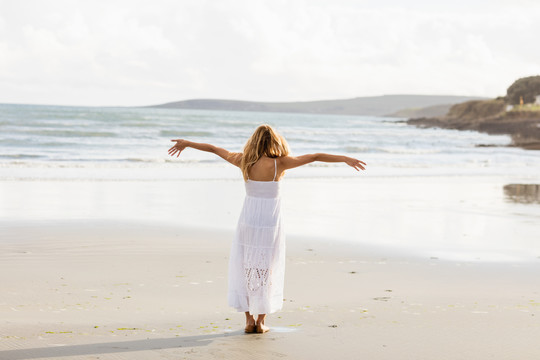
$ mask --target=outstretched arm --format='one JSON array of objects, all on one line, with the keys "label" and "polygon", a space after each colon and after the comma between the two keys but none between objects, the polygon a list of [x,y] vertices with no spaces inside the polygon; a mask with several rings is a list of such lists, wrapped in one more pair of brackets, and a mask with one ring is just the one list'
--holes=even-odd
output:
[{"label": "outstretched arm", "polygon": [[357,171],[361,170],[365,170],[366,163],[357,159],[345,156],[339,155],[335,155],[323,153],[317,153],[315,154],[308,154],[294,157],[292,156],[286,156],[280,159],[283,170],[285,170],[297,167],[313,162],[317,161],[326,162],[343,162],[352,167]]},{"label": "outstretched arm", "polygon": [[242,159],[242,154],[240,153],[229,152],[228,150],[215,146],[211,144],[203,143],[198,143],[182,139],[170,140],[177,143],[169,149],[168,152],[171,157],[175,155],[178,157],[185,148],[190,147],[202,151],[210,152],[215,154],[234,165],[239,167]]}]

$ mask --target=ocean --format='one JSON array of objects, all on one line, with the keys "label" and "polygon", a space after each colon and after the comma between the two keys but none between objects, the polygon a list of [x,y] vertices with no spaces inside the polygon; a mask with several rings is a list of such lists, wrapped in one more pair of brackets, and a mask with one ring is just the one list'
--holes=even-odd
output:
[{"label": "ocean", "polygon": [[[509,136],[494,136],[476,132],[438,129],[422,129],[407,125],[403,119],[382,117],[300,114],[141,108],[79,107],[1,104],[0,109],[0,179],[23,179],[136,180],[234,178],[239,174],[215,155],[187,149],[179,158],[168,157],[167,150],[172,144],[170,139],[183,138],[199,142],[207,142],[235,151],[240,151],[248,137],[259,124],[268,123],[276,128],[286,137],[294,155],[316,152],[336,153],[356,157],[367,162],[370,176],[415,176],[502,175],[506,174],[535,175],[540,167],[540,158],[536,152],[505,146],[511,142]],[[346,177],[357,175],[340,164],[315,163],[287,174],[293,177]]]}]

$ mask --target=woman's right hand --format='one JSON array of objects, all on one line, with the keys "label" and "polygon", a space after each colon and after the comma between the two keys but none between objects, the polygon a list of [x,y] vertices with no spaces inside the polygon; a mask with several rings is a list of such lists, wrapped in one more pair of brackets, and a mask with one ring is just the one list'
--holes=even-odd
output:
[{"label": "woman's right hand", "polygon": [[170,140],[177,143],[169,149],[168,151],[168,155],[173,156],[176,154],[177,158],[183,150],[187,147],[189,143],[187,140],[180,139]]},{"label": "woman's right hand", "polygon": [[366,163],[357,159],[348,157],[345,158],[345,163],[353,168],[358,171],[361,169],[361,170],[365,170]]}]

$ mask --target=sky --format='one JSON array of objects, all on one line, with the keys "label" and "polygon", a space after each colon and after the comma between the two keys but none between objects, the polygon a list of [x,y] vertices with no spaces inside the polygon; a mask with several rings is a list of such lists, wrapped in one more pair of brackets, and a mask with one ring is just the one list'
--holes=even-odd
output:
[{"label": "sky", "polygon": [[405,1],[319,0],[92,0],[0,0],[0,103],[112,106],[135,106],[198,98],[214,98],[259,101],[303,101],[397,94],[467,95],[493,97],[504,95],[512,82],[523,76],[540,75],[540,0]]}]

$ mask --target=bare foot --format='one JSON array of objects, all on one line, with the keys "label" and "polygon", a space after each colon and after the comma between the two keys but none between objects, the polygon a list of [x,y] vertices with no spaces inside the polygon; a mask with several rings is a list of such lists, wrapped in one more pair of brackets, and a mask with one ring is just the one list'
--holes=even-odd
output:
[{"label": "bare foot", "polygon": [[270,328],[266,326],[262,323],[258,323],[256,327],[256,332],[259,333],[265,333],[269,331],[270,329]]},{"label": "bare foot", "polygon": [[257,327],[255,324],[247,324],[245,328],[245,333],[254,333],[256,331]]},{"label": "bare foot", "polygon": [[245,334],[246,333],[254,333],[256,330],[256,323],[254,317],[249,312],[245,312],[246,318]]}]

